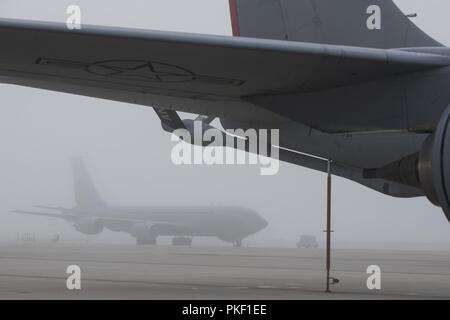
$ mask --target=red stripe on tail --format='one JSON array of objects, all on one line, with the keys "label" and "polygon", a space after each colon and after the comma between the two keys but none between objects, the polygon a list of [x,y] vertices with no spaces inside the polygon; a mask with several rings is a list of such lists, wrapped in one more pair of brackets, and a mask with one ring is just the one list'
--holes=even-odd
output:
[{"label": "red stripe on tail", "polygon": [[232,30],[233,36],[240,36],[240,31],[238,14],[237,1],[238,0],[229,0],[230,11],[231,21]]}]

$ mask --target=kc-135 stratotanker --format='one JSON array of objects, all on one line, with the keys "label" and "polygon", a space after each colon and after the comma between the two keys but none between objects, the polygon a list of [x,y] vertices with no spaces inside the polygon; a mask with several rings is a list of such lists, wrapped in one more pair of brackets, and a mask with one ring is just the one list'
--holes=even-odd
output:
[{"label": "kc-135 stratotanker", "polygon": [[[131,103],[165,110],[190,112],[201,115],[205,125],[210,125],[210,119],[219,119],[223,129],[279,128],[280,160],[325,172],[328,168],[326,159],[334,161],[330,173],[349,179],[390,196],[408,198],[425,196],[450,218],[450,49],[433,39],[421,30],[390,0],[229,0],[233,36],[218,36],[83,25],[81,30],[67,30],[66,24],[0,19],[0,82]],[[185,126],[185,120],[175,121],[174,129]],[[173,121],[164,118],[166,131]]]}]

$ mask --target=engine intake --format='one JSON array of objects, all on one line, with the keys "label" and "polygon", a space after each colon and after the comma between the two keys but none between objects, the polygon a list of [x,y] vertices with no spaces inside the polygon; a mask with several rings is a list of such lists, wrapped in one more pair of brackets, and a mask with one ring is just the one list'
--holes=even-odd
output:
[{"label": "engine intake", "polygon": [[136,244],[139,245],[152,245],[156,244],[156,239],[158,235],[154,232],[152,232],[152,226],[148,225],[145,223],[140,223],[133,225],[130,230],[130,234],[136,238]]},{"label": "engine intake", "polygon": [[96,218],[80,218],[74,225],[75,229],[80,232],[84,234],[90,235],[94,235],[99,233],[103,231],[104,225],[102,221]]},{"label": "engine intake", "polygon": [[363,170],[363,176],[366,178],[380,178],[410,186],[416,187],[421,189],[432,203],[442,208],[450,223],[450,170],[449,166],[450,162],[450,105],[442,115],[435,132],[426,139],[420,152],[407,156],[399,160],[380,168]]}]

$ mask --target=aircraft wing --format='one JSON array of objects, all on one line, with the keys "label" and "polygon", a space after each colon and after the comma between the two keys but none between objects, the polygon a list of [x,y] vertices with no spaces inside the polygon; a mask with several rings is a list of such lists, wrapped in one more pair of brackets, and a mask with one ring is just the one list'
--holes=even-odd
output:
[{"label": "aircraft wing", "polygon": [[[132,223],[141,222],[141,220],[124,218],[107,217],[103,216],[87,215],[82,215],[74,213],[56,213],[42,212],[22,210],[14,210],[11,212],[15,213],[32,215],[59,218],[65,219],[71,221],[75,221],[81,218],[91,218],[101,220],[107,222],[123,222]],[[71,209],[64,209],[68,211]],[[51,206],[47,208],[52,208]],[[39,206],[42,207],[44,206]]]},{"label": "aircraft wing", "polygon": [[113,100],[215,116],[235,116],[242,120],[253,104],[243,101],[242,97],[287,93],[302,93],[348,85],[421,70],[450,66],[450,57],[424,53],[285,41],[191,34],[82,25],[82,30],[69,31],[64,24],[4,19],[0,19],[0,82],[14,84]]},{"label": "aircraft wing", "polygon": [[12,211],[13,213],[26,214],[40,216],[52,217],[59,218],[67,219],[68,218],[74,218],[78,217],[76,215],[68,214],[53,213],[39,212],[34,211],[18,210],[14,210]]}]

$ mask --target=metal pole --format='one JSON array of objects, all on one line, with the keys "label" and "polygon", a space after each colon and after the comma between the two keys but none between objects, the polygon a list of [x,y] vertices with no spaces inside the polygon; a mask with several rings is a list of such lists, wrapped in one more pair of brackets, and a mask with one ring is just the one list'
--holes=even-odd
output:
[{"label": "metal pole", "polygon": [[327,280],[326,292],[331,292],[330,290],[330,286],[331,278],[330,280],[331,258],[331,204],[331,160],[328,160],[327,165],[327,224],[326,235],[327,239],[326,240],[327,244],[326,253],[327,257],[326,258]]}]

